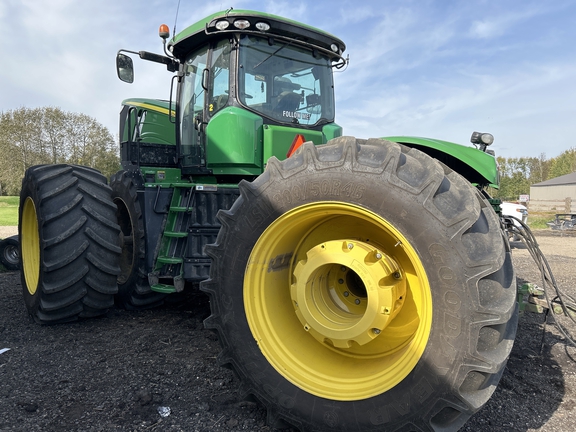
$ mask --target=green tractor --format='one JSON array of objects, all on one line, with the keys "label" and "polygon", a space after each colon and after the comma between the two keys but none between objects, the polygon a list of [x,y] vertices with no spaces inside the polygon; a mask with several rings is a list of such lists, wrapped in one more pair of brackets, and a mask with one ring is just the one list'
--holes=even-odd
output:
[{"label": "green tractor", "polygon": [[277,16],[246,10],[230,10],[209,16],[170,38],[167,26],[161,26],[165,55],[121,50],[117,57],[118,76],[131,83],[135,74],[129,53],[165,65],[172,74],[171,101],[130,99],[123,102],[120,123],[122,169],[108,180],[91,168],[67,165],[34,166],[26,172],[21,193],[20,226],[23,295],[29,312],[38,323],[58,323],[105,314],[116,302],[132,310],[157,306],[170,295],[198,285],[210,297],[211,315],[204,324],[218,333],[222,348],[218,361],[238,373],[243,395],[257,398],[266,407],[271,426],[290,425],[304,431],[456,430],[490,398],[503,372],[517,330],[516,287],[509,246],[486,189],[499,183],[489,134],[473,134],[474,148],[438,140],[408,137],[360,139],[344,135],[334,120],[333,70],[346,66],[344,42],[321,30]]}]

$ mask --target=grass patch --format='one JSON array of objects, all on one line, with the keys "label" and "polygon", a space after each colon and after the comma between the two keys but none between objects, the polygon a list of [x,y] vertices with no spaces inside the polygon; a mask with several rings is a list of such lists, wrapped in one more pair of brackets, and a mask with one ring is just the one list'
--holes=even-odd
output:
[{"label": "grass patch", "polygon": [[537,211],[539,212],[529,210],[528,221],[528,226],[532,229],[545,229],[549,228],[546,223],[555,220],[556,211]]},{"label": "grass patch", "polygon": [[[18,218],[19,196],[0,196],[0,226],[18,226]],[[554,220],[557,211],[529,211],[528,224],[531,229],[545,229],[549,227],[545,224]]]},{"label": "grass patch", "polygon": [[0,226],[18,226],[18,217],[19,197],[15,196],[0,196]]}]

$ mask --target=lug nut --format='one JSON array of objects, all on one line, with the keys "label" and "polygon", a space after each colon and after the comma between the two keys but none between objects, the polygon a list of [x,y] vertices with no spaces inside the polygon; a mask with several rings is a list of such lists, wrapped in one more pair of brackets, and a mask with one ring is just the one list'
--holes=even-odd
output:
[{"label": "lug nut", "polygon": [[355,302],[356,305],[359,305],[360,304],[360,300],[358,299],[356,299]]},{"label": "lug nut", "polygon": [[347,246],[348,249],[350,250],[354,248],[354,244],[352,243],[348,243]]},{"label": "lug nut", "polygon": [[349,296],[349,292],[347,291],[346,291],[342,294],[346,297],[348,297]]},{"label": "lug nut", "polygon": [[339,279],[338,282],[339,284],[343,284],[344,282],[344,280],[343,279]]},{"label": "lug nut", "polygon": [[400,272],[394,272],[393,277],[396,279],[400,279],[401,277],[401,276]]},{"label": "lug nut", "polygon": [[376,256],[376,259],[380,260],[382,258],[382,254],[379,252],[377,252],[375,256]]},{"label": "lug nut", "polygon": [[373,328],[372,331],[373,333],[377,335],[381,333],[381,330],[377,328]]}]

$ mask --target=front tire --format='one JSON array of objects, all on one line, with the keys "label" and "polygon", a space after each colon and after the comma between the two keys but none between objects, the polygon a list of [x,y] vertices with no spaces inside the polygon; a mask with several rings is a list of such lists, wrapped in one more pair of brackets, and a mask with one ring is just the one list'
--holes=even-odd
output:
[{"label": "front tire", "polygon": [[114,305],[114,295],[117,291],[116,279],[119,269],[117,264],[120,251],[118,240],[119,227],[116,223],[115,210],[105,178],[97,171],[88,167],[65,165],[42,165],[28,168],[22,183],[19,213],[19,231],[22,265],[21,278],[25,303],[29,313],[39,323],[46,324],[66,322],[105,314]]},{"label": "front tire", "polygon": [[492,208],[464,178],[419,151],[381,140],[358,141],[344,136],[318,148],[309,143],[283,163],[270,159],[266,172],[251,184],[240,183],[241,196],[229,211],[218,213],[223,226],[215,244],[206,249],[213,260],[210,279],[201,285],[211,298],[212,313],[205,325],[218,332],[223,348],[219,361],[232,366],[242,380],[244,395],[253,395],[267,406],[270,424],[286,422],[306,431],[446,430],[456,430],[489,399],[500,377],[513,344],[516,327],[515,284],[510,252]]}]

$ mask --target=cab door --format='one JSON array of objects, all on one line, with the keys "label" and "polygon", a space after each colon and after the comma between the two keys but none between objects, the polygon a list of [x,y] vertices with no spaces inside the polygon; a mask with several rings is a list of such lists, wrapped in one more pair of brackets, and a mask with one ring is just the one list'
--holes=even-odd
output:
[{"label": "cab door", "polygon": [[181,164],[184,174],[206,173],[210,171],[206,169],[208,155],[206,129],[213,116],[229,104],[230,98],[230,42],[226,39],[211,45],[207,45],[192,53],[184,63],[183,72],[180,88],[180,138]]},{"label": "cab door", "polygon": [[182,170],[191,173],[195,171],[201,171],[206,164],[205,155],[205,122],[207,118],[207,92],[209,76],[208,62],[209,52],[209,46],[207,45],[190,54],[183,65],[182,77],[179,88],[179,129],[180,159]]}]

